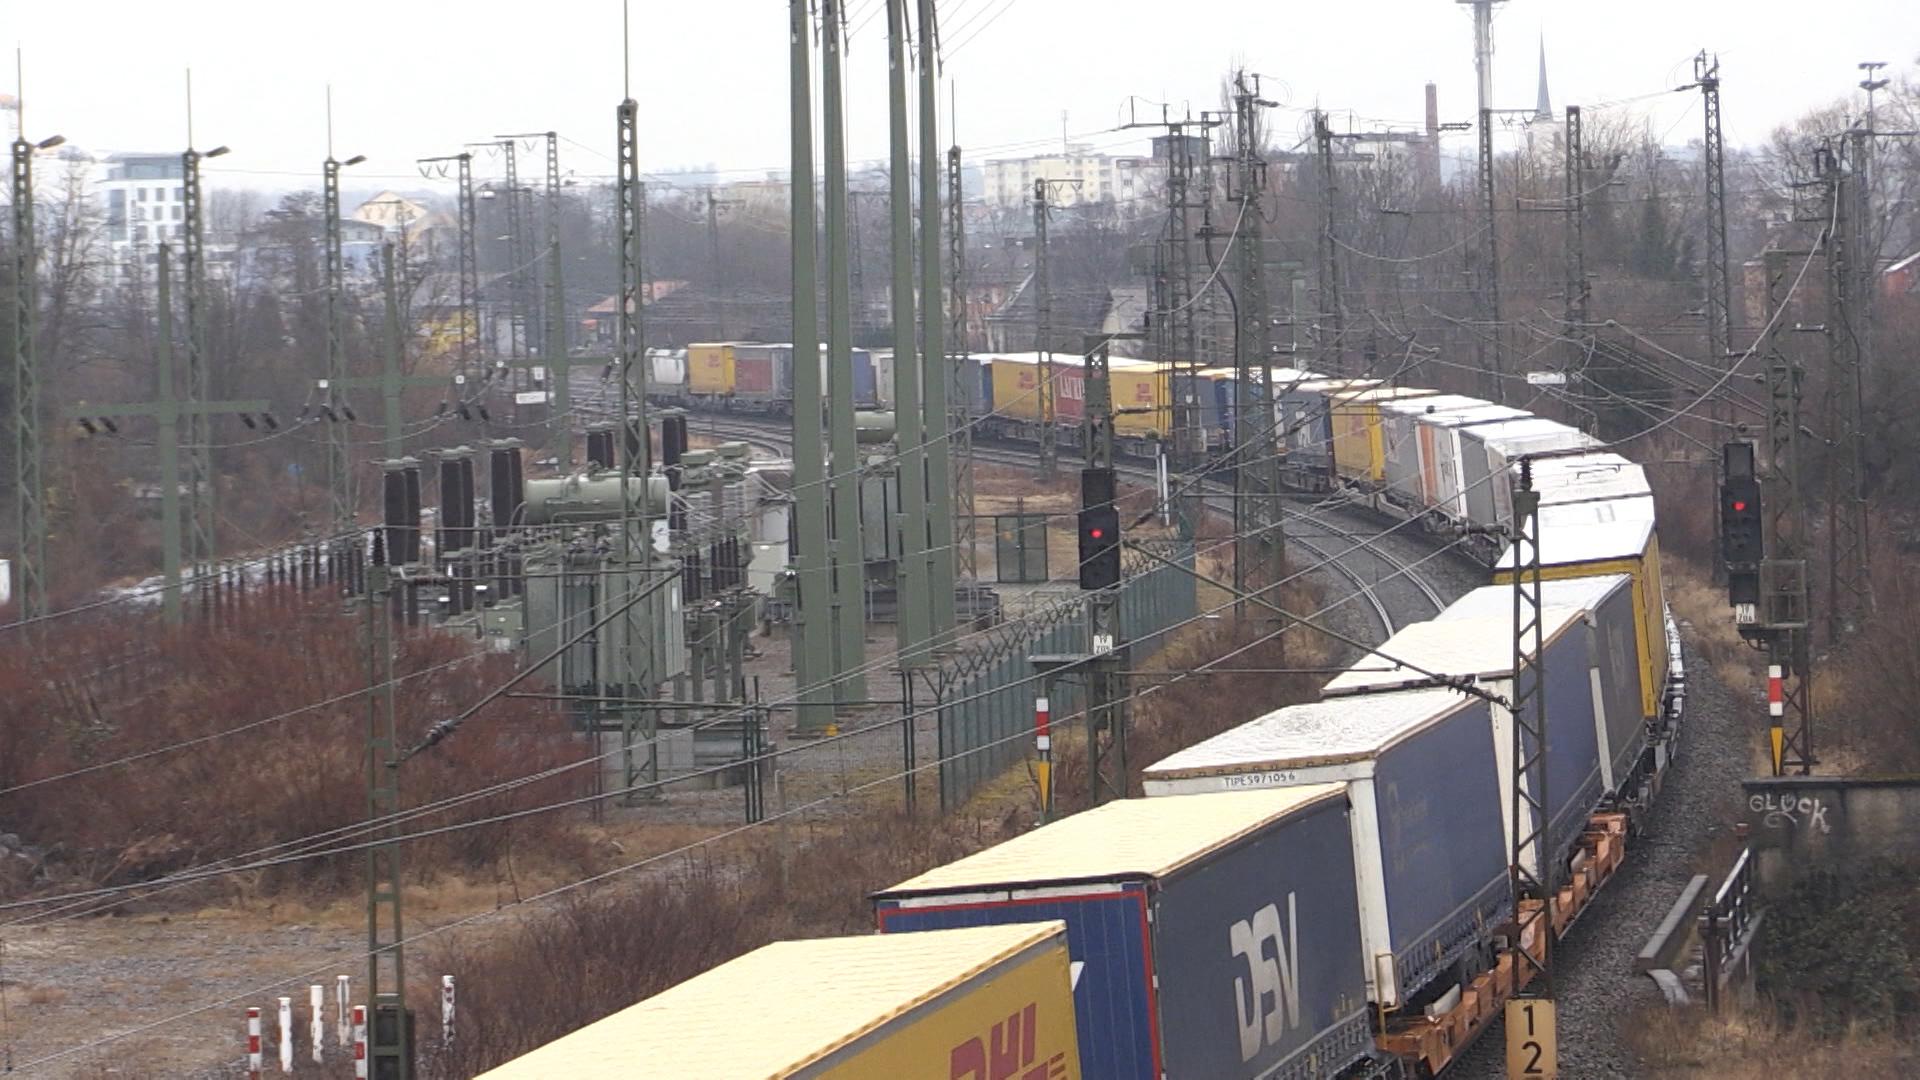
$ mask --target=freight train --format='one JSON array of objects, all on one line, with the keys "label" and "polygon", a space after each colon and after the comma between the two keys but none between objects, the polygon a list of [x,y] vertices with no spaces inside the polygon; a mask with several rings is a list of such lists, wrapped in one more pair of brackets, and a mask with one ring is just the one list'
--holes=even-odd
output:
[{"label": "freight train", "polygon": [[[1560,882],[1550,925],[1562,933],[1615,871],[1657,788],[1680,731],[1686,678],[1673,622],[1664,605],[1653,500],[1643,470],[1566,426],[1472,398],[1296,373],[1276,398],[1276,429],[1288,455],[1314,452],[1325,465],[1300,477],[1381,512],[1461,532],[1488,566],[1494,583],[1468,593],[1430,621],[1410,625],[1325,685],[1319,701],[1277,709],[1147,767],[1144,799],[1121,800],[1055,822],[872,895],[881,941],[999,926],[1064,927],[1076,1054],[1041,1072],[975,1070],[934,1043],[907,1075],[1164,1078],[1347,1078],[1437,1075],[1491,1022],[1523,977],[1510,956],[1514,903],[1509,874],[1517,836],[1535,838],[1517,854],[1529,870]],[[1514,552],[1497,527],[1510,520],[1512,475],[1524,460],[1541,495],[1542,631],[1547,733],[1544,792],[1527,791],[1546,821],[1514,820]],[[1002,1007],[1005,1036],[1022,1012]]]},{"label": "freight train", "polygon": [[[791,344],[694,343],[681,350],[649,349],[647,395],[659,404],[773,417],[792,416],[793,389]],[[953,385],[956,409],[964,409],[981,435],[1033,443],[1039,442],[1042,357],[1037,353],[996,353],[970,356]],[[1122,456],[1151,461],[1159,444],[1172,430],[1174,390],[1191,376],[1169,377],[1161,366],[1143,361],[1115,358],[1109,367],[1116,450]],[[1077,445],[1084,411],[1084,359],[1069,353],[1055,353],[1053,410],[1062,448]],[[896,404],[893,353],[854,348],[851,369],[855,408],[889,410]],[[1196,408],[1197,423],[1207,428],[1209,443],[1218,447],[1225,431],[1219,413],[1223,383],[1204,379],[1204,405]],[[828,363],[822,346],[822,387],[826,386]]]}]

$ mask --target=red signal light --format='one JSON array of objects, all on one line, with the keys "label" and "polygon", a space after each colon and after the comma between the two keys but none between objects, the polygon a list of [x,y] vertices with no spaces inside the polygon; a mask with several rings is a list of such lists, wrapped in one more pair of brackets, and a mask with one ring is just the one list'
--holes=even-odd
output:
[{"label": "red signal light", "polygon": [[1093,527],[1089,532],[1090,537],[1096,540],[1104,538],[1104,529],[1097,527]]},{"label": "red signal light", "polygon": [[1736,512],[1744,512],[1747,508],[1747,503],[1743,500],[1735,500],[1732,504],[1732,509]]}]

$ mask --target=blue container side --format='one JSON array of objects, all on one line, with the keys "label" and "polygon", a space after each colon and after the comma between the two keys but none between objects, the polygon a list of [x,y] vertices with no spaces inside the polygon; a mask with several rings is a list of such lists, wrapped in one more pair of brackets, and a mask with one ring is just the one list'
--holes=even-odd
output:
[{"label": "blue container side", "polygon": [[1389,929],[1400,990],[1409,995],[1446,970],[1453,961],[1483,940],[1511,904],[1508,859],[1488,702],[1474,700],[1441,722],[1397,744],[1378,760],[1374,778]]},{"label": "blue container side", "polygon": [[[1640,688],[1635,616],[1630,585],[1623,585],[1599,605],[1596,615],[1598,626],[1593,639],[1593,665],[1601,672],[1601,685],[1616,786],[1626,777],[1644,750],[1647,733]],[[1664,663],[1664,653],[1654,661]],[[1656,672],[1657,677],[1664,677],[1664,672]]]},{"label": "blue container side", "polygon": [[1120,1080],[1159,1080],[1145,885],[1114,892],[938,907],[901,907],[891,900],[876,905],[881,932],[888,933],[1057,920],[1065,921],[1070,959],[1083,965],[1073,992],[1082,1071],[1086,1077]]},{"label": "blue container side", "polygon": [[1547,648],[1548,782],[1552,817],[1550,840],[1553,852],[1565,854],[1578,842],[1603,794],[1589,664],[1592,629],[1579,621]]},{"label": "blue container side", "polygon": [[856,404],[870,406],[877,405],[877,385],[874,362],[871,353],[864,349],[852,349],[854,399]]},{"label": "blue container side", "polygon": [[1322,803],[1164,880],[1156,893],[1153,926],[1165,1075],[1246,1080],[1277,1075],[1334,1076],[1372,1048],[1347,805],[1343,798]]}]

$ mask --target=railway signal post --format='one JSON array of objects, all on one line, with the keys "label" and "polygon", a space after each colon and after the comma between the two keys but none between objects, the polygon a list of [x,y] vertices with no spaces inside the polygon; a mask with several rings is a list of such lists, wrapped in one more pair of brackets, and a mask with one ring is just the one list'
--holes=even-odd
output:
[{"label": "railway signal post", "polygon": [[[1124,799],[1128,795],[1126,681],[1127,645],[1120,639],[1119,610],[1121,584],[1119,519],[1115,506],[1116,491],[1113,464],[1113,420],[1109,370],[1111,338],[1104,335],[1092,339],[1085,360],[1084,414],[1086,418],[1087,465],[1082,480],[1083,550],[1081,554],[1081,586],[1088,590],[1087,605],[1089,659],[1086,666],[1090,803],[1096,806],[1110,799]],[[1090,535],[1103,524],[1111,525],[1111,535]]]}]

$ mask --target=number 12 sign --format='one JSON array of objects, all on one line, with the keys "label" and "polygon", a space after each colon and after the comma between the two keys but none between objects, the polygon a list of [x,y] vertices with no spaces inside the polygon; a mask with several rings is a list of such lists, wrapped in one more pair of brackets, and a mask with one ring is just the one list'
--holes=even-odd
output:
[{"label": "number 12 sign", "polygon": [[1511,1080],[1554,1080],[1558,1075],[1557,1042],[1555,1003],[1548,999],[1515,999],[1507,1002],[1505,1009],[1507,1077]]}]

